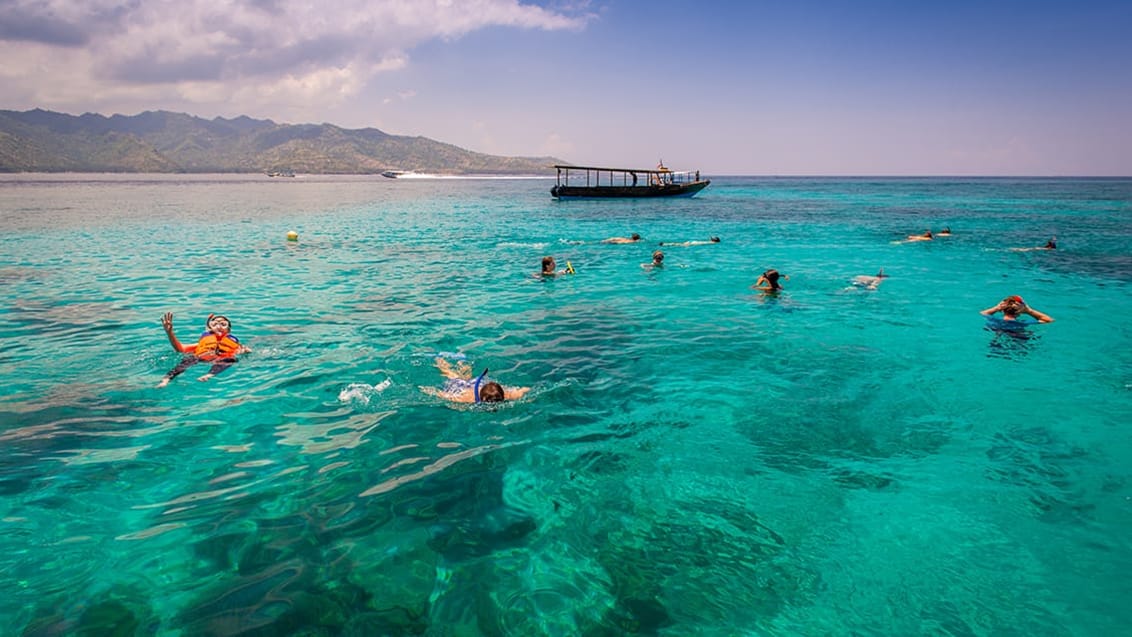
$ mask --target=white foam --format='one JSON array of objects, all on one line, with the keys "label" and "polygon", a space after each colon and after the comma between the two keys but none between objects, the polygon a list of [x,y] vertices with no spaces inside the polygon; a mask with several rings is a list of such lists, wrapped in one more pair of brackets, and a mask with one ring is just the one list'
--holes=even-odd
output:
[{"label": "white foam", "polygon": [[365,383],[352,383],[342,390],[338,396],[339,402],[363,405],[369,405],[374,396],[383,391],[392,385],[392,380],[387,378],[382,382],[372,386]]}]

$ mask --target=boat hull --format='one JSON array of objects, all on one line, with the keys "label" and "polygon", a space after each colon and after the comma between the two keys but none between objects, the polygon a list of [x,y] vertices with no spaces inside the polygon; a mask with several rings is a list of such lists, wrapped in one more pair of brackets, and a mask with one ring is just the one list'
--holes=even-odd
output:
[{"label": "boat hull", "polygon": [[710,179],[688,183],[640,186],[576,186],[556,185],[551,190],[552,197],[559,199],[589,199],[622,198],[681,197],[692,197],[710,184]]}]

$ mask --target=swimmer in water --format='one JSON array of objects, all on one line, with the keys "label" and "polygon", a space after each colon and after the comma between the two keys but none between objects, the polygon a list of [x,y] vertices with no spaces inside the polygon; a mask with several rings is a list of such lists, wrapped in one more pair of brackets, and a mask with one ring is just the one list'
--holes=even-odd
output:
[{"label": "swimmer in water", "polygon": [[765,294],[776,294],[783,289],[779,282],[780,278],[785,280],[789,280],[789,276],[780,274],[776,269],[769,269],[760,275],[755,284],[750,287],[761,291]]},{"label": "swimmer in water", "polygon": [[1057,250],[1056,236],[1050,238],[1044,246],[1020,248],[1011,248],[1011,251],[1021,252],[1045,250]]},{"label": "swimmer in water", "polygon": [[883,268],[881,268],[875,276],[861,275],[854,277],[851,282],[853,286],[866,289],[873,290],[878,288],[883,279],[890,277],[884,273]]},{"label": "swimmer in water", "polygon": [[611,237],[602,241],[602,243],[619,244],[635,243],[641,240],[641,235],[634,233],[629,237]]},{"label": "swimmer in water", "polygon": [[166,312],[162,318],[162,325],[170,343],[175,350],[187,354],[173,370],[169,371],[157,386],[162,389],[174,378],[192,366],[200,362],[213,363],[208,372],[197,379],[200,381],[207,381],[237,362],[236,355],[249,352],[230,331],[231,327],[230,321],[224,316],[210,314],[206,320],[206,329],[195,344],[183,345],[174,334],[172,312]]},{"label": "swimmer in water", "polygon": [[645,263],[641,264],[641,267],[647,270],[657,268],[662,268],[664,264],[663,263],[665,256],[661,250],[655,250],[652,256],[652,261],[649,263]]},{"label": "swimmer in water", "polygon": [[920,235],[910,235],[906,237],[906,241],[912,242],[919,241],[929,241],[933,240],[933,234],[930,229],[927,229],[924,234]]},{"label": "swimmer in water", "polygon": [[506,387],[486,377],[487,368],[473,380],[471,368],[466,361],[461,361],[454,367],[446,358],[437,357],[434,364],[446,380],[442,387],[420,387],[423,392],[452,402],[465,403],[493,403],[522,398],[530,391],[530,387]]},{"label": "swimmer in water", "polygon": [[567,261],[567,267],[561,270],[557,270],[555,259],[551,256],[545,256],[541,262],[541,271],[533,276],[536,278],[551,277],[575,273],[573,266]]},{"label": "swimmer in water", "polygon": [[1003,321],[1017,321],[1023,314],[1031,316],[1041,323],[1049,323],[1055,320],[1048,315],[1028,306],[1020,296],[1016,295],[1012,295],[1005,298],[996,305],[981,311],[980,313],[985,316],[992,316],[996,313],[1001,312]]},{"label": "swimmer in water", "polygon": [[712,237],[707,241],[688,241],[677,243],[667,242],[660,242],[659,246],[678,247],[684,247],[715,244],[720,242],[719,237]]}]

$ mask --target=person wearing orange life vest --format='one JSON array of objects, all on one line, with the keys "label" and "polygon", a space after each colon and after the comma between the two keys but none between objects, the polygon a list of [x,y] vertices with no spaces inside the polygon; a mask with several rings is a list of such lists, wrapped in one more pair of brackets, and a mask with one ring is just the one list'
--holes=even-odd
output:
[{"label": "person wearing orange life vest", "polygon": [[252,351],[230,333],[231,323],[225,316],[210,314],[206,320],[206,329],[195,344],[184,345],[175,336],[173,328],[173,314],[167,311],[162,318],[162,324],[170,343],[175,350],[187,354],[180,363],[165,375],[158,387],[164,387],[174,378],[192,366],[200,362],[212,363],[209,372],[198,378],[199,381],[206,381],[236,363],[236,355]]}]

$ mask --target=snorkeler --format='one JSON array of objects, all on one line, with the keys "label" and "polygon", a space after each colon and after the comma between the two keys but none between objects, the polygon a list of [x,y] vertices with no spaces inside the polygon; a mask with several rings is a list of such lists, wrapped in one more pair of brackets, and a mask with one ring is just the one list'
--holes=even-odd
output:
[{"label": "snorkeler", "polygon": [[1021,252],[1047,250],[1057,250],[1056,236],[1050,238],[1044,246],[1019,248],[1011,248],[1010,251]]},{"label": "snorkeler", "polygon": [[663,262],[665,257],[662,251],[656,250],[652,255],[652,261],[649,263],[642,263],[641,267],[645,269],[661,268],[664,264]]},{"label": "snorkeler", "polygon": [[924,234],[920,235],[909,235],[906,237],[906,241],[929,241],[933,240],[933,234],[931,230],[927,229]]},{"label": "snorkeler", "polygon": [[195,344],[183,345],[174,334],[172,313],[167,311],[162,318],[162,324],[170,343],[175,350],[187,354],[180,363],[165,375],[158,387],[165,387],[171,380],[199,362],[211,362],[212,366],[207,373],[199,377],[198,381],[206,381],[218,374],[237,362],[236,355],[252,351],[230,333],[231,325],[227,317],[210,314],[206,320],[206,329]]},{"label": "snorkeler", "polygon": [[659,246],[678,247],[683,247],[703,245],[709,245],[720,242],[719,237],[712,236],[709,241],[687,241],[678,243],[668,242],[660,242]]},{"label": "snorkeler", "polygon": [[860,275],[853,278],[851,282],[853,286],[866,289],[873,290],[877,289],[884,278],[888,278],[890,276],[885,274],[882,267],[875,276],[864,275]]},{"label": "snorkeler", "polygon": [[473,379],[471,367],[464,361],[459,361],[454,368],[446,358],[437,357],[434,364],[446,380],[442,388],[428,387],[419,387],[424,393],[454,402],[465,403],[490,403],[520,399],[530,391],[530,387],[506,387],[486,377],[487,371],[486,367],[479,376]]},{"label": "snorkeler", "polygon": [[996,313],[1001,311],[1003,315],[1002,320],[1007,321],[1014,321],[1024,314],[1028,315],[1036,319],[1041,323],[1049,323],[1055,320],[1048,315],[1028,306],[1024,301],[1021,296],[1013,295],[1005,298],[996,305],[981,311],[980,313],[985,316],[991,316]]},{"label": "snorkeler", "polygon": [[783,289],[779,282],[779,278],[789,280],[789,276],[780,274],[776,269],[769,269],[760,275],[755,284],[750,288],[759,290],[769,294],[775,294]]},{"label": "snorkeler", "polygon": [[629,237],[611,237],[603,240],[602,243],[619,244],[623,244],[634,243],[641,240],[640,234],[634,233]]},{"label": "snorkeler", "polygon": [[551,256],[542,257],[541,266],[541,272],[536,275],[536,278],[541,277],[550,277],[567,274],[574,274],[575,270],[569,260],[565,269],[557,271],[555,259]]}]

